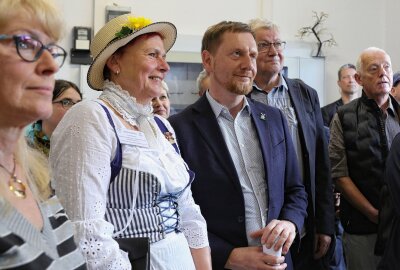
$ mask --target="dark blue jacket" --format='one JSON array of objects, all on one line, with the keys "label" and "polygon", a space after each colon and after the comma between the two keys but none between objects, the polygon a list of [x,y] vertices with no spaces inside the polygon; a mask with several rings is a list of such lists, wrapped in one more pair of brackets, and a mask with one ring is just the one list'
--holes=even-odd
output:
[{"label": "dark blue jacket", "polygon": [[327,105],[321,108],[322,115],[324,124],[326,127],[330,127],[330,124],[339,107],[343,105],[343,102],[341,98],[334,102]]},{"label": "dark blue jacket", "polygon": [[335,231],[334,224],[334,208],[332,186],[332,181],[330,171],[330,164],[328,152],[328,145],[326,133],[323,122],[317,92],[312,88],[300,80],[291,79],[284,77],[288,87],[291,102],[297,117],[300,141],[303,157],[304,185],[309,196],[308,198],[309,202],[307,223],[305,225],[308,232],[314,232],[333,236]]}]

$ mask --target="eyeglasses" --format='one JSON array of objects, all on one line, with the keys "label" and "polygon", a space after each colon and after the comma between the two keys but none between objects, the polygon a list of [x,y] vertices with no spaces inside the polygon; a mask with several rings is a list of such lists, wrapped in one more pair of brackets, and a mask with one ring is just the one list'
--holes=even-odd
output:
[{"label": "eyeglasses", "polygon": [[75,102],[68,98],[64,98],[64,99],[58,101],[54,101],[51,103],[56,104],[58,103],[61,104],[64,109],[68,109],[71,108],[71,107],[79,102],[81,101],[79,101]]},{"label": "eyeglasses", "polygon": [[44,51],[44,50],[48,50],[60,68],[63,64],[68,53],[61,47],[55,44],[51,44],[45,45],[39,40],[29,35],[0,35],[0,40],[14,39],[14,40],[18,55],[26,62],[34,62],[38,60]]},{"label": "eyeglasses", "polygon": [[276,51],[280,51],[284,50],[285,46],[286,46],[286,42],[284,41],[279,41],[277,42],[272,42],[274,43],[266,42],[259,42],[257,45],[259,53],[260,52],[267,52],[271,49],[272,44]]}]

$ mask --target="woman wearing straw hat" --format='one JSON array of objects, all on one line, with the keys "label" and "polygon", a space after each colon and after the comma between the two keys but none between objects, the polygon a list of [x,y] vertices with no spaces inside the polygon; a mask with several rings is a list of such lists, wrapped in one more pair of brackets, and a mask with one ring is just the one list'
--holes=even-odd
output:
[{"label": "woman wearing straw hat", "polygon": [[148,19],[131,15],[120,16],[110,21],[96,34],[91,45],[91,50],[94,60],[88,72],[88,83],[91,88],[103,91],[97,101],[84,101],[71,108],[53,133],[50,159],[55,181],[54,188],[64,205],[70,218],[75,226],[76,238],[90,269],[132,269],[127,253],[120,249],[115,239],[122,238],[149,237],[151,243],[150,252],[151,269],[211,269],[210,256],[206,224],[198,206],[194,202],[189,188],[194,176],[173,146],[164,136],[157,125],[159,121],[169,125],[168,121],[152,114],[151,100],[161,92],[161,82],[169,69],[164,56],[176,41],[176,29],[173,24],[166,22],[151,23]]}]

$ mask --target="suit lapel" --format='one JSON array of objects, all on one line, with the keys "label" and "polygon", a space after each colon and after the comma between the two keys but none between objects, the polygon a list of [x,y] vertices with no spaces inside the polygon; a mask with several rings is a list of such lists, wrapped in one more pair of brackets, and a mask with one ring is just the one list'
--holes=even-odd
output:
[{"label": "suit lapel", "polygon": [[259,140],[262,152],[263,157],[263,161],[265,172],[265,177],[267,181],[267,185],[270,186],[270,180],[268,176],[268,168],[272,168],[272,149],[270,137],[271,136],[270,131],[268,118],[269,116],[265,110],[261,109],[255,105],[254,100],[248,99],[249,104],[251,109],[251,116],[255,125]]},{"label": "suit lapel", "polygon": [[[289,95],[291,98],[292,106],[293,106],[296,113],[296,117],[299,119],[303,117],[306,113],[306,111],[304,105],[303,100],[301,96],[301,92],[299,89],[298,85],[293,82],[293,81],[286,78],[285,77],[289,91]],[[298,122],[303,122],[299,120]]]},{"label": "suit lapel", "polygon": [[237,187],[238,191],[242,192],[238,176],[235,167],[228,149],[221,131],[214,113],[205,95],[203,95],[198,102],[193,105],[193,118],[192,120],[194,125],[203,139],[210,148],[223,168],[230,177],[230,178],[235,180],[233,184]]},{"label": "suit lapel", "polygon": [[[303,140],[301,134],[303,135],[305,144],[308,144],[307,138],[309,133],[307,129],[307,126],[303,126],[302,123],[307,123],[307,121],[310,121],[306,118],[308,114],[308,113],[305,107],[304,101],[303,94],[307,94],[301,91],[298,84],[292,80],[285,78],[289,91],[289,95],[291,99],[292,105],[295,111],[297,120],[299,133],[300,135],[300,139]],[[307,145],[305,149],[309,149]]]}]

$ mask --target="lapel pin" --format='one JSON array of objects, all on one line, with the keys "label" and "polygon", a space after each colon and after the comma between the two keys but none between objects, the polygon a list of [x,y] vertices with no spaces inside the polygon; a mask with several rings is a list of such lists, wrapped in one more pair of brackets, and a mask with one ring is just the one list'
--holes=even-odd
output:
[{"label": "lapel pin", "polygon": [[260,115],[260,119],[263,120],[267,119],[266,118],[266,117],[265,113],[261,113]]}]

